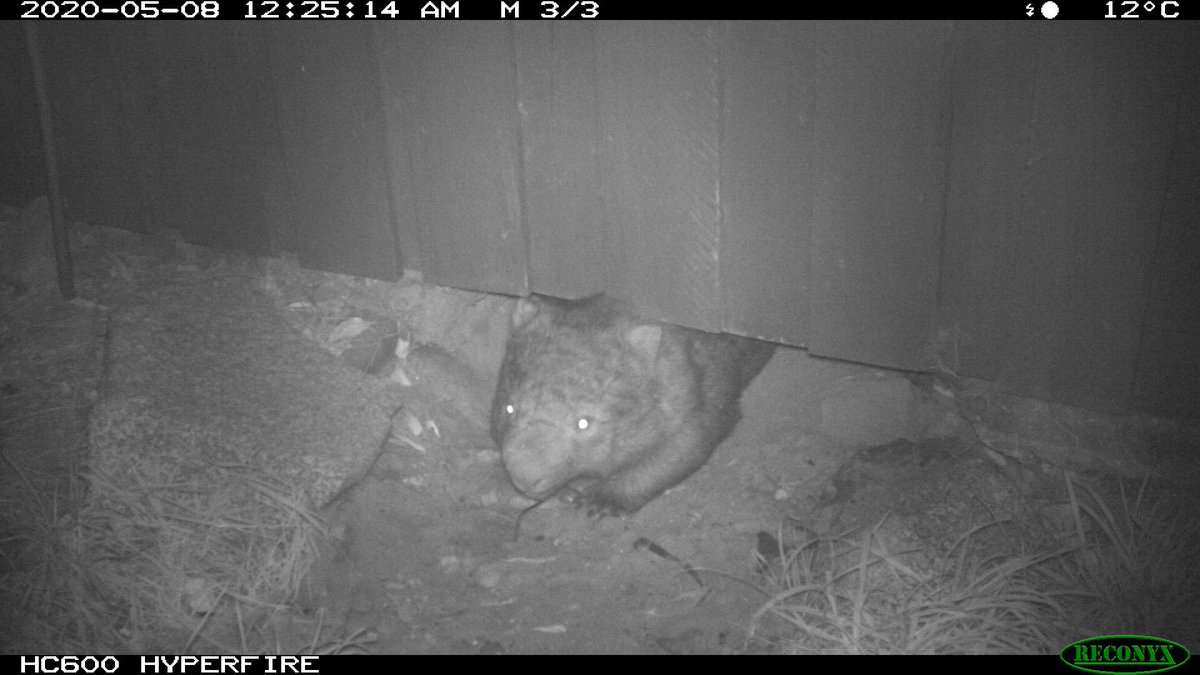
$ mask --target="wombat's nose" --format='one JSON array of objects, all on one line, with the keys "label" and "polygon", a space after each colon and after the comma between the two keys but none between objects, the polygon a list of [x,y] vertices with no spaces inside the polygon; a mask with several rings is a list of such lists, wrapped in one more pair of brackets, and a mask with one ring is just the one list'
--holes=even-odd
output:
[{"label": "wombat's nose", "polygon": [[552,487],[549,483],[553,480],[551,476],[541,475],[516,462],[511,455],[505,457],[505,466],[514,487],[523,494],[531,498],[538,499],[545,497]]},{"label": "wombat's nose", "polygon": [[540,499],[549,495],[554,490],[553,477],[542,477],[542,478],[526,482],[518,483],[517,488],[523,493],[532,498]]}]

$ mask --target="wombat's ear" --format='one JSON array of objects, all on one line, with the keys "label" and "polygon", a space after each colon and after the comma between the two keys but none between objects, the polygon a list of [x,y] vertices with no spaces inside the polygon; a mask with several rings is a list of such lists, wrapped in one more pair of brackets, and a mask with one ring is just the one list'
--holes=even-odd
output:
[{"label": "wombat's ear", "polygon": [[657,356],[658,350],[662,335],[662,327],[654,324],[633,325],[626,329],[624,335],[626,343],[648,362],[652,362]]},{"label": "wombat's ear", "polygon": [[520,298],[517,303],[513,311],[511,319],[511,324],[513,328],[518,328],[527,324],[538,314],[541,306],[537,301],[531,298]]}]

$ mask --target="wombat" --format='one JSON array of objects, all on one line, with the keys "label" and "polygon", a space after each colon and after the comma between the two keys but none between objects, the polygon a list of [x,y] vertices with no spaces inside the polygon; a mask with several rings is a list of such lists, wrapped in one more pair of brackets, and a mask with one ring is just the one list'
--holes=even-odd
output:
[{"label": "wombat", "polygon": [[536,296],[520,300],[513,313],[510,334],[491,413],[491,433],[515,488],[533,499],[546,499],[566,487],[588,513],[619,514],[635,512],[655,497],[687,478],[703,465],[740,419],[739,399],[742,392],[773,355],[774,344],[725,334],[716,334],[637,318],[621,303],[603,294],[571,302]]}]

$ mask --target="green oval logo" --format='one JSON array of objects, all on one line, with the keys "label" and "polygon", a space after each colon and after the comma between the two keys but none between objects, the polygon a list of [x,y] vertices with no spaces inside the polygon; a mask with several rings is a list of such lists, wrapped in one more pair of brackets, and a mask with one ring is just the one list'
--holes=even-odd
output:
[{"label": "green oval logo", "polygon": [[1151,636],[1127,635],[1114,635],[1089,638],[1067,645],[1060,653],[1060,658],[1068,665],[1081,671],[1103,675],[1123,675],[1132,673],[1145,674],[1166,672],[1182,665],[1191,657],[1186,648],[1175,642]]}]

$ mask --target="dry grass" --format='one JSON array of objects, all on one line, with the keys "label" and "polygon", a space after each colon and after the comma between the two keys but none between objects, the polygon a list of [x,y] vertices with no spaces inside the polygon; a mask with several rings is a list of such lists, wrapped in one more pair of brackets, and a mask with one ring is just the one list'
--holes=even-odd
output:
[{"label": "dry grass", "polygon": [[[20,560],[10,560],[2,583],[10,613],[4,642],[19,650],[46,653],[88,652],[191,651],[245,653],[284,647],[289,652],[300,651],[303,644],[271,645],[262,629],[271,617],[290,612],[325,535],[321,520],[300,500],[301,491],[244,466],[222,466],[203,476],[158,475],[92,476],[88,485],[76,476],[62,493],[40,491],[32,480],[5,486],[0,497],[7,508],[21,510],[4,542],[6,550],[19,550]],[[351,649],[369,637],[361,634],[329,643],[320,623],[312,633],[310,649]]]},{"label": "dry grass", "polygon": [[1076,584],[1087,591],[1080,622],[1091,635],[1130,633],[1164,636],[1184,629],[1185,634],[1172,638],[1196,649],[1195,626],[1200,625],[1200,572],[1195,563],[1200,557],[1200,526],[1195,519],[1196,507],[1195,497],[1167,498],[1152,493],[1144,480],[1131,495],[1128,483],[1118,483],[1107,497],[1098,489],[1067,478],[1072,534],[1077,546],[1076,554],[1065,561],[1060,583]]},{"label": "dry grass", "polygon": [[967,548],[971,537],[964,537],[956,557],[936,561],[925,570],[913,566],[910,555],[888,551],[875,530],[856,537],[814,538],[800,544],[786,556],[782,574],[774,578],[780,589],[755,615],[756,627],[769,616],[782,620],[795,631],[777,645],[789,653],[890,654],[1013,653],[1040,653],[1057,651],[1066,622],[1061,598],[1038,587],[1036,568],[1055,554],[974,561]]},{"label": "dry grass", "polygon": [[889,551],[878,528],[853,536],[813,537],[780,551],[782,563],[772,567],[773,596],[753,617],[751,637],[788,653],[917,654],[968,654],[1055,653],[1071,641],[1095,635],[1127,633],[1155,635],[1180,640],[1179,630],[1191,632],[1200,585],[1193,562],[1200,550],[1196,524],[1186,516],[1191,510],[1167,507],[1168,501],[1149,501],[1144,484],[1134,499],[1104,500],[1095,488],[1082,487],[1068,476],[1065,522],[1020,525],[1040,530],[1028,540],[1060,542],[1038,552],[1020,552],[1021,539],[1014,542],[1019,552],[988,554],[970,548],[978,532],[998,522],[971,530],[944,556],[930,559],[928,552]]},{"label": "dry grass", "polygon": [[[96,303],[61,303],[51,283],[37,285],[20,298],[0,297],[0,551],[0,651],[15,653],[127,653],[131,652],[340,653],[360,651],[375,638],[362,630],[345,636],[340,626],[329,627],[323,615],[303,613],[296,604],[326,534],[322,522],[301,497],[303,491],[247,466],[217,466],[190,473],[161,461],[134,462],[123,475],[105,476],[86,466],[88,415],[103,376],[108,312]],[[82,248],[76,278],[91,289],[88,297],[108,297],[133,278],[127,268],[113,280],[115,254]],[[136,236],[113,230],[114,237]]]}]

